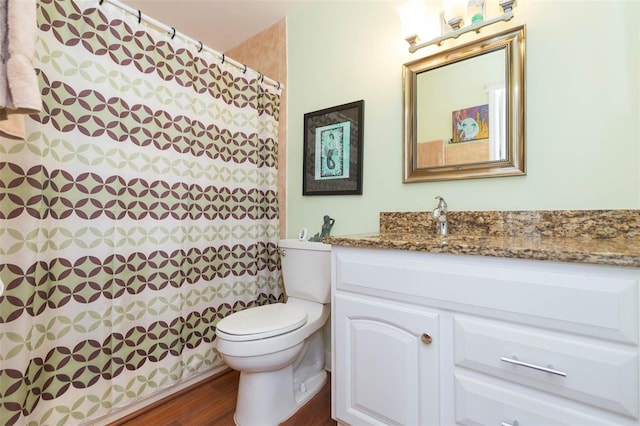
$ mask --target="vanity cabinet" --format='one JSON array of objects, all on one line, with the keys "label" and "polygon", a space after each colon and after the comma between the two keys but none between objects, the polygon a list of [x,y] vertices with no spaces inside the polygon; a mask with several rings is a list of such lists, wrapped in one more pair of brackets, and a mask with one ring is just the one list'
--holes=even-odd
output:
[{"label": "vanity cabinet", "polygon": [[634,268],[391,250],[332,246],[332,335],[333,339],[332,414],[339,423],[351,425],[381,424],[402,425],[594,425],[599,424],[640,425],[638,334],[638,317],[640,269]]}]

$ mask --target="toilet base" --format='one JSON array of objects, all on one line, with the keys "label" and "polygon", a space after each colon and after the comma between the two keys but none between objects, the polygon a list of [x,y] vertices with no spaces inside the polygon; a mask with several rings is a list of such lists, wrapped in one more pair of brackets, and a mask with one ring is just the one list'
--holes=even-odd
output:
[{"label": "toilet base", "polygon": [[289,365],[281,370],[264,373],[241,372],[238,390],[238,397],[234,419],[235,424],[239,426],[276,426],[287,419],[321,390],[327,380],[327,373],[323,370],[306,380],[296,389],[292,388],[293,376],[293,367]]},{"label": "toilet base", "polygon": [[276,426],[287,419],[321,390],[327,380],[327,373],[324,368],[324,348],[321,331],[317,331],[303,344],[301,349],[290,348],[299,354],[291,357],[289,362],[280,364],[280,368],[269,371],[256,371],[256,369],[241,369],[238,388],[238,395],[234,420],[237,426]]}]

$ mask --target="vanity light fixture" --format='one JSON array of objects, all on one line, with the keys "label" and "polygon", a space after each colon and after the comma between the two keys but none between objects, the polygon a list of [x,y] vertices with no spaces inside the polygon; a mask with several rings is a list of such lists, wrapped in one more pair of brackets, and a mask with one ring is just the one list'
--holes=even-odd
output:
[{"label": "vanity light fixture", "polygon": [[[499,5],[504,13],[491,19],[485,20],[481,18],[472,20],[471,24],[464,27],[464,15],[466,10],[467,0],[445,0],[445,9],[443,13],[443,19],[452,31],[446,32],[440,36],[433,38],[425,42],[421,42],[415,31],[405,39],[409,45],[409,52],[413,53],[422,48],[435,44],[440,45],[444,41],[452,38],[454,39],[465,33],[473,31],[479,33],[481,28],[503,21],[509,21],[514,17],[513,8],[515,0],[499,0]],[[406,19],[398,9],[403,23],[403,29],[407,26]]]}]

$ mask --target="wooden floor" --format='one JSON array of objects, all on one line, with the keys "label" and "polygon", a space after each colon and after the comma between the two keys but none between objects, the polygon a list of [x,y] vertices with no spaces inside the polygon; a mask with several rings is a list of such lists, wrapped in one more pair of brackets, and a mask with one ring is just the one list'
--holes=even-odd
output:
[{"label": "wooden floor", "polygon": [[[195,386],[183,393],[175,397],[171,397],[154,406],[150,410],[132,414],[109,426],[230,426],[234,425],[233,416],[236,402],[239,372],[230,371]],[[321,391],[282,425],[287,426],[335,426],[336,422],[331,419],[330,411],[330,378]]]}]

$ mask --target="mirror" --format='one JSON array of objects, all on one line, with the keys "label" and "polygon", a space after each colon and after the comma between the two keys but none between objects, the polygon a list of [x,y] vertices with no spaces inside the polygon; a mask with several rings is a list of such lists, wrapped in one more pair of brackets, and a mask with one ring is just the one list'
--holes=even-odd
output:
[{"label": "mirror", "polygon": [[525,27],[521,26],[516,28],[420,59],[404,64],[403,69],[404,162],[403,183],[520,175],[525,175],[524,105]]}]

